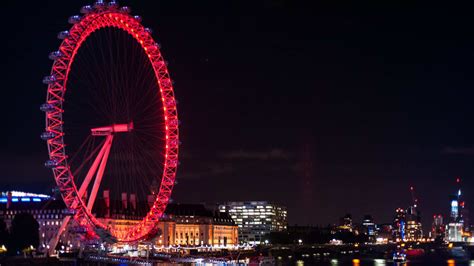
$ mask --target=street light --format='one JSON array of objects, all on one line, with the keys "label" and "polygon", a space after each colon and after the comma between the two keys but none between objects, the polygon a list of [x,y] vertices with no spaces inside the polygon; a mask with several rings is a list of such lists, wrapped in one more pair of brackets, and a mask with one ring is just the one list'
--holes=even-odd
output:
[{"label": "street light", "polygon": [[299,245],[302,245],[302,241],[303,242],[300,238],[298,241]]}]

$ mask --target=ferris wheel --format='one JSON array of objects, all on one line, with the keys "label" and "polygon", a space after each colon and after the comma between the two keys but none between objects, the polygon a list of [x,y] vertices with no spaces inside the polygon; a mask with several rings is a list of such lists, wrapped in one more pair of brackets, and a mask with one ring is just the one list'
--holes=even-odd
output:
[{"label": "ferris wheel", "polygon": [[[68,21],[72,26],[69,30],[60,32],[57,37],[62,40],[59,49],[49,54],[49,58],[54,61],[50,75],[43,78],[43,83],[48,85],[46,102],[39,107],[46,115],[46,128],[40,137],[47,142],[49,157],[44,166],[52,169],[58,189],[68,209],[73,210],[74,215],[61,224],[63,231],[70,218],[96,235],[104,231],[117,241],[130,242],[146,239],[156,232],[158,221],[163,214],[168,203],[174,186],[178,162],[178,149],[179,143],[177,105],[167,65],[160,52],[160,45],[152,38],[152,30],[143,26],[141,17],[131,15],[130,7],[120,7],[116,1],[99,1],[81,8],[82,15],[71,16]],[[123,231],[112,229],[96,216],[101,191],[109,193],[113,203],[124,192],[134,196],[137,202],[147,202],[146,208],[137,210],[143,219]]]}]

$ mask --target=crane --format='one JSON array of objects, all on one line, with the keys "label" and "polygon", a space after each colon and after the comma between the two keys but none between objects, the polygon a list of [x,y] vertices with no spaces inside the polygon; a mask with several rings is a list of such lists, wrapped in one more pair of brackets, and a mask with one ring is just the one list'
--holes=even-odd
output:
[{"label": "crane", "polygon": [[417,199],[415,194],[415,190],[413,186],[411,186],[410,189],[412,200],[413,206],[416,208],[418,204],[418,199]]}]

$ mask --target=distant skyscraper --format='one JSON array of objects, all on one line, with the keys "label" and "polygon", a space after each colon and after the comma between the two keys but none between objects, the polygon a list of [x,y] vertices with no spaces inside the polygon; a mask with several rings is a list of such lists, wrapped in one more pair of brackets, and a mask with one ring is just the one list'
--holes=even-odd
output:
[{"label": "distant skyscraper", "polygon": [[445,226],[443,222],[443,218],[442,215],[434,215],[433,218],[432,228],[431,233],[431,237],[435,239],[442,238],[444,238],[445,232]]},{"label": "distant skyscraper", "polygon": [[468,217],[468,212],[465,206],[461,189],[461,182],[460,178],[456,178],[457,189],[456,194],[450,197],[450,221],[447,225],[446,232],[446,237],[448,241],[455,242],[460,242],[465,241],[468,236],[469,238],[470,232]]},{"label": "distant skyscraper", "polygon": [[401,208],[397,208],[395,212],[395,217],[393,223],[392,236],[394,241],[402,241],[406,239],[406,211]]},{"label": "distant skyscraper", "polygon": [[406,217],[405,240],[410,241],[420,241],[423,237],[422,227],[421,220],[421,212],[419,211],[418,200],[415,195],[415,188],[412,186],[410,190],[412,198],[412,203],[406,211]]},{"label": "distant skyscraper", "polygon": [[362,222],[363,234],[367,236],[368,240],[368,242],[374,242],[376,241],[377,233],[377,229],[373,219],[371,215],[365,215]]},{"label": "distant skyscraper", "polygon": [[411,241],[416,241],[421,240],[423,236],[420,211],[419,213],[416,205],[412,205],[407,209],[406,214],[406,240]]},{"label": "distant skyscraper", "polygon": [[261,243],[263,236],[271,232],[278,231],[283,231],[287,229],[287,212],[286,207],[278,205],[265,201],[253,201],[249,202],[229,202],[219,205],[219,210],[222,212],[228,212],[238,226],[239,238],[240,242],[255,244]]}]

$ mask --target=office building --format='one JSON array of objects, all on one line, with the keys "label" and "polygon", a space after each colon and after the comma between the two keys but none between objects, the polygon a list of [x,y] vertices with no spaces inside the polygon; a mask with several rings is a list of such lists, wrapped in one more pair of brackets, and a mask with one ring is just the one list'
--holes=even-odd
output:
[{"label": "office building", "polygon": [[249,202],[229,202],[219,205],[219,211],[228,213],[236,223],[238,225],[239,235],[239,243],[259,244],[263,241],[263,237],[270,232],[275,232],[287,230],[287,212],[286,207],[265,201],[251,201]]}]

